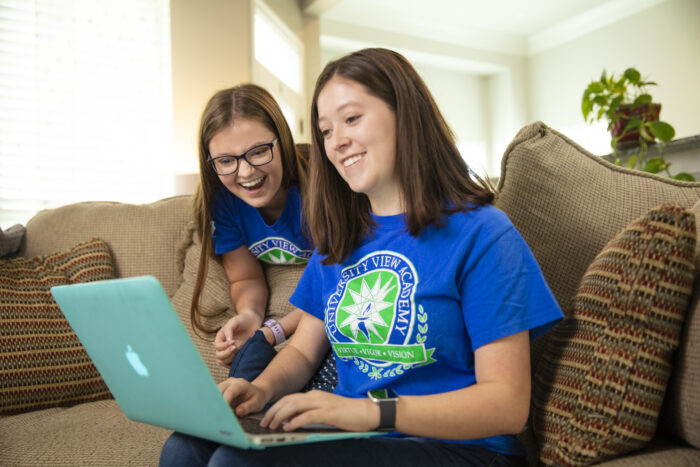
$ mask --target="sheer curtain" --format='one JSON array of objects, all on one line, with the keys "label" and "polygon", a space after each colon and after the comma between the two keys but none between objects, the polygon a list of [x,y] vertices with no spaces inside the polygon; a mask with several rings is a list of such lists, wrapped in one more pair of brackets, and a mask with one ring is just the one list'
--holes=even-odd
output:
[{"label": "sheer curtain", "polygon": [[174,170],[171,153],[172,131],[169,4],[167,0],[0,0],[0,229],[18,223],[23,224],[39,210],[78,201],[103,200],[139,203],[151,201],[174,194]]}]

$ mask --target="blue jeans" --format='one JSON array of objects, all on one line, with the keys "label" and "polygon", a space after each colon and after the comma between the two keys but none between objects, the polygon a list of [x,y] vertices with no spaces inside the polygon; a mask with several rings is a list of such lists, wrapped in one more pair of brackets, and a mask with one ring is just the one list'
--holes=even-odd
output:
[{"label": "blue jeans", "polygon": [[364,467],[379,466],[466,466],[513,467],[526,465],[524,457],[499,454],[482,447],[414,437],[402,438],[378,436],[366,439],[353,439],[274,447],[261,450],[244,450],[176,433],[167,440],[161,455],[159,466],[237,466],[356,466]]},{"label": "blue jeans", "polygon": [[[257,331],[243,346],[237,353],[230,367],[229,377],[236,377],[245,379],[250,382],[257,377],[267,366],[277,353],[274,347],[267,342],[262,331]],[[315,389],[332,392],[337,384],[337,376],[334,355],[330,350],[314,376],[302,390],[304,392]]]}]

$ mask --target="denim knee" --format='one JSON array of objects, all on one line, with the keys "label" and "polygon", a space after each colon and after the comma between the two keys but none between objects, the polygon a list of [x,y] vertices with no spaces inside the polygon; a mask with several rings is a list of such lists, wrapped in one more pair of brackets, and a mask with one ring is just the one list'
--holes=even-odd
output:
[{"label": "denim knee", "polygon": [[190,467],[200,465],[206,465],[213,453],[220,445],[217,443],[175,432],[166,441],[162,449],[159,461],[159,466],[164,467]]}]

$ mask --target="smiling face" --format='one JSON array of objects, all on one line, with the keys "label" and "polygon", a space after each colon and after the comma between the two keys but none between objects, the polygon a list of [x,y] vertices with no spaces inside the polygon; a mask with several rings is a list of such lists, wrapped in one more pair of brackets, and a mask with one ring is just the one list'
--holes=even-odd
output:
[{"label": "smiling face", "polygon": [[[281,186],[283,177],[282,157],[280,153],[279,144],[273,147],[273,160],[267,164],[255,167],[241,159],[236,173],[228,175],[218,175],[219,179],[227,189],[246,203],[260,210],[261,214],[269,221],[273,221],[277,219],[284,208],[286,197],[286,190]],[[250,119],[235,119],[232,125],[226,127],[212,137],[208,145],[210,157],[214,158],[223,155],[240,155],[252,148],[262,144],[271,143],[277,136],[260,122]]]},{"label": "smiling face", "polygon": [[363,85],[355,81],[336,75],[328,81],[319,94],[317,101],[319,130],[323,136],[325,152],[328,158],[353,192],[363,193],[368,196],[373,212],[378,215],[391,215],[403,212],[403,206],[401,200],[401,188],[396,172],[396,114],[384,101],[369,93]]}]

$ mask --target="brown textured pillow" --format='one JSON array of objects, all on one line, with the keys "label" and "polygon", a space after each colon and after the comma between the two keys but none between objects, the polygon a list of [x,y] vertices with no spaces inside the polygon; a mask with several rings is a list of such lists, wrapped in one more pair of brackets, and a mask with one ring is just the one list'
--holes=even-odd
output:
[{"label": "brown textured pillow", "polygon": [[695,253],[695,264],[696,274],[694,292],[685,320],[681,341],[675,356],[674,367],[668,390],[662,415],[666,422],[665,426],[680,438],[696,448],[700,448],[700,382],[700,328],[700,200],[692,208],[696,221],[696,234],[698,238]]},{"label": "brown textured pillow", "polygon": [[640,448],[653,437],[671,369],[672,355],[679,342],[682,324],[692,290],[696,236],[694,214],[677,206],[663,206],[654,209],[631,224],[608,243],[587,269],[566,319],[553,330],[535,374],[533,422],[540,446],[540,460],[547,465],[586,465]]},{"label": "brown textured pillow", "polygon": [[10,414],[51,407],[70,405],[112,397],[96,369],[50,294],[50,288],[59,285],[110,279],[114,277],[112,258],[108,247],[102,240],[94,239],[67,250],[44,256],[0,261],[0,414]]}]

